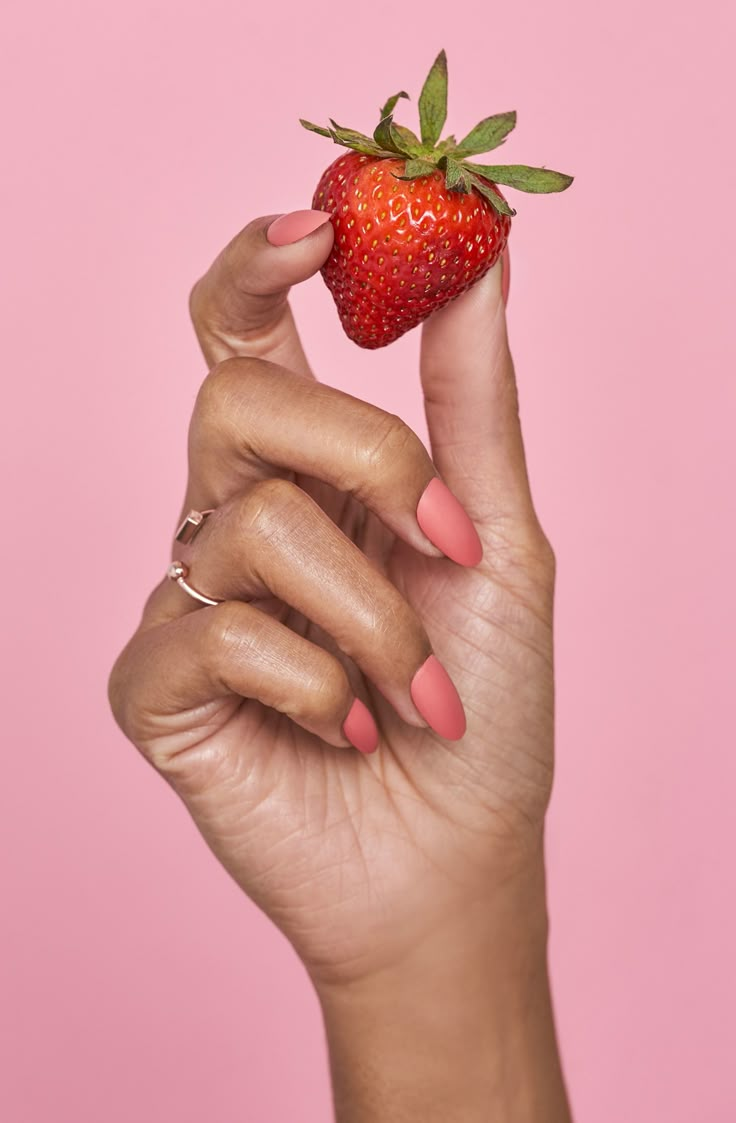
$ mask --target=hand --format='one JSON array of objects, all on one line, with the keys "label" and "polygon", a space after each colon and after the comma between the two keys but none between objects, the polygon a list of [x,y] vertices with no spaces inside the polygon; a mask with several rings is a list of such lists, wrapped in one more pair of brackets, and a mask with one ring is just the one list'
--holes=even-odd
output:
[{"label": "hand", "polygon": [[[432,453],[398,417],[315,380],[302,349],[287,301],[288,287],[315,274],[330,252],[333,234],[329,221],[289,244],[272,245],[266,234],[273,217],[255,220],[236,236],[193,289],[189,306],[209,371],[199,394],[190,427],[188,484],[182,510],[216,508],[190,546],[172,550],[190,569],[189,583],[225,603],[203,608],[165,577],[150,595],[137,630],[115,663],[108,692],[120,727],[181,796],[204,837],[225,868],[290,939],[326,1005],[332,995],[379,993],[383,981],[409,977],[420,952],[430,964],[462,927],[478,932],[478,950],[504,914],[529,929],[535,963],[544,958],[542,835],[552,776],[553,738],[552,612],[555,560],[533,508],[525,466],[512,361],[508,350],[500,263],[466,294],[428,319],[422,331],[421,378]],[[421,495],[438,474],[473,521],[422,520],[453,561],[425,537],[415,515]],[[377,752],[357,753],[342,728],[356,697],[370,710],[380,735]],[[412,678],[432,654],[447,671],[463,705],[436,667],[428,690],[412,690]],[[291,216],[269,231],[281,243],[300,218]],[[362,713],[350,731],[371,741],[370,719]],[[473,526],[483,548],[478,561]]]}]

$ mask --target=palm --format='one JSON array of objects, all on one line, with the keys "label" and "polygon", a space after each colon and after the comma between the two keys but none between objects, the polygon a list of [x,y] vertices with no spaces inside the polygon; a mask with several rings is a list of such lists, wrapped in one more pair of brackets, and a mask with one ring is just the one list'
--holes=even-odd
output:
[{"label": "palm", "polygon": [[[531,845],[547,802],[552,764],[539,750],[551,742],[552,711],[549,579],[520,544],[507,543],[503,575],[485,565],[465,570],[446,560],[425,558],[388,531],[372,513],[319,480],[292,476],[392,581],[424,619],[429,632],[464,701],[469,724],[460,753],[432,733],[406,725],[369,680],[350,664],[351,677],[362,681],[382,736],[379,752],[368,758],[330,745],[255,700],[236,700],[196,718],[206,722],[206,736],[176,758],[176,784],[204,836],[226,868],[292,941],[309,969],[338,976],[343,965],[353,973],[367,960],[376,968],[376,947],[393,960],[450,907],[477,896],[514,856],[525,829]],[[343,659],[330,636],[274,597],[258,606]]]}]

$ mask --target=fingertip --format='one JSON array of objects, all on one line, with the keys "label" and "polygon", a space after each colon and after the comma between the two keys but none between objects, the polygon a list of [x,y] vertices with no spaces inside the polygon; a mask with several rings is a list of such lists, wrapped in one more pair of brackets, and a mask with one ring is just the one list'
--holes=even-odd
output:
[{"label": "fingertip", "polygon": [[495,263],[470,291],[477,289],[479,298],[483,299],[491,305],[496,306],[501,302],[505,303],[505,295],[506,273],[504,257],[505,251],[497,259]]},{"label": "fingertip", "polygon": [[477,337],[478,324],[499,311],[503,312],[505,308],[503,297],[504,272],[500,256],[492,267],[464,292],[430,315],[422,326],[423,347],[435,348],[441,340],[449,343],[453,336],[457,345],[462,344],[466,345]]},{"label": "fingertip", "polygon": [[373,753],[377,749],[379,737],[378,730],[372,715],[368,709],[360,699],[355,698],[348,714],[343,724],[342,730],[345,736],[356,749],[365,754]]},{"label": "fingertip", "polygon": [[[291,318],[283,316],[289,289],[313,277],[323,266],[333,248],[334,230],[328,212],[307,210],[283,215],[273,214],[257,217],[242,228],[223,249],[193,290],[190,308],[194,325],[210,366],[220,359],[239,354],[273,357],[283,365],[311,373]],[[275,337],[272,328],[279,322],[283,328]]]},{"label": "fingertip", "polygon": [[475,526],[459,500],[438,476],[432,479],[422,493],[416,511],[416,519],[424,534],[448,558],[465,567],[476,567],[483,559],[483,547]]},{"label": "fingertip", "polygon": [[272,246],[279,247],[290,245],[302,240],[329,223],[331,218],[330,213],[318,210],[309,209],[296,211],[283,214],[274,219],[265,230],[267,240]]}]

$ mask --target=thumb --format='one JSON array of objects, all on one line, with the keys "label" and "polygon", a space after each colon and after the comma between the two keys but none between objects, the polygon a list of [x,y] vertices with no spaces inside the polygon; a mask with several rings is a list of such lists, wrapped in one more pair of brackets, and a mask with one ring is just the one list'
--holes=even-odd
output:
[{"label": "thumb", "polygon": [[201,347],[209,367],[232,356],[253,356],[264,358],[305,374],[311,374],[287,300],[290,287],[313,276],[325,262],[333,246],[334,233],[329,214],[323,211],[301,210],[278,216],[271,215],[255,219],[240,231],[219,254],[205,274],[194,285],[189,298],[190,315]]},{"label": "thumb", "polygon": [[508,256],[504,257],[473,287],[425,320],[422,332],[420,372],[432,457],[443,480],[464,505],[475,523],[494,522],[501,516],[528,516],[532,506],[519,418],[515,373],[508,343],[505,309],[508,279]]}]

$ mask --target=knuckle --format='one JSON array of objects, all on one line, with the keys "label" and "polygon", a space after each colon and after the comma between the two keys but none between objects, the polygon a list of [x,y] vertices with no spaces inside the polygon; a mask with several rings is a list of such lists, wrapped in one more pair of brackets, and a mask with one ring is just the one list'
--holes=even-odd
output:
[{"label": "knuckle", "polygon": [[203,278],[199,277],[194,283],[189,292],[188,303],[189,316],[195,328],[201,323],[202,319],[201,309],[202,307],[202,284]]},{"label": "knuckle", "polygon": [[202,656],[209,666],[219,666],[232,655],[236,653],[241,654],[245,642],[256,642],[252,629],[243,627],[243,606],[235,602],[224,602],[212,607],[208,612],[208,621],[203,633],[202,642]]},{"label": "knuckle", "polygon": [[120,729],[125,732],[127,723],[126,718],[126,708],[127,693],[124,686],[123,664],[125,655],[125,650],[118,655],[108,676],[107,685],[107,695],[108,703],[114,719]]},{"label": "knuckle", "polygon": [[320,659],[305,693],[304,712],[301,716],[316,724],[329,724],[337,718],[343,718],[348,710],[353,693],[345,670],[338,660],[327,655]]},{"label": "knuckle", "polygon": [[250,537],[254,535],[259,538],[272,536],[278,529],[292,521],[296,513],[303,505],[304,493],[295,483],[282,477],[270,477],[255,482],[240,502],[238,516],[241,533]]},{"label": "knuckle", "polygon": [[138,633],[135,633],[118,655],[109,673],[107,683],[107,699],[113,718],[120,729],[128,739],[135,740],[138,722],[137,717],[140,706],[141,679],[140,666],[144,658],[144,653],[139,642]]},{"label": "knuckle", "polygon": [[417,613],[394,586],[375,608],[371,631],[374,637],[376,650],[395,652],[396,661],[408,668],[414,668],[425,660],[432,650],[430,639]]},{"label": "knuckle", "polygon": [[362,448],[362,467],[371,474],[385,474],[396,468],[405,470],[407,457],[421,458],[424,462],[427,458],[427,453],[420,439],[406,422],[396,414],[383,413],[368,429]]},{"label": "knuckle", "polygon": [[251,393],[254,379],[262,372],[263,360],[249,356],[231,356],[215,364],[204,379],[200,388],[195,406],[195,414],[199,423],[220,428],[236,415],[236,411],[246,392]]}]

